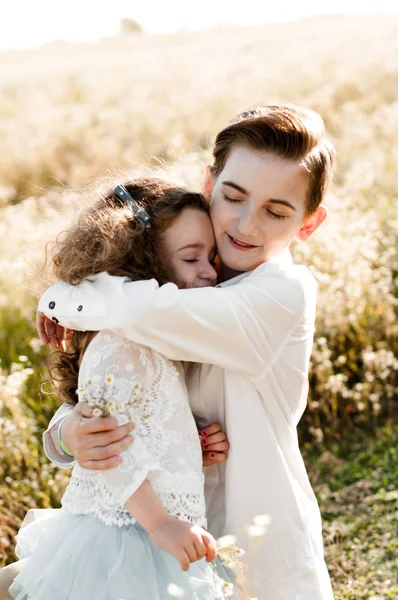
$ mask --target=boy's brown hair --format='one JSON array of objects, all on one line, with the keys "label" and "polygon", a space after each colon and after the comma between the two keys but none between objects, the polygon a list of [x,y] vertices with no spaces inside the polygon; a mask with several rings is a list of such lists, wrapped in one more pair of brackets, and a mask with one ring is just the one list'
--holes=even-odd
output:
[{"label": "boy's brown hair", "polygon": [[220,174],[224,167],[228,157],[234,147],[241,145],[257,150],[273,153],[282,158],[294,161],[299,161],[309,174],[309,185],[307,201],[307,214],[314,213],[325,197],[333,172],[336,156],[334,147],[326,133],[324,122],[316,112],[293,105],[264,105],[240,113],[217,135],[213,152],[214,161],[212,172],[214,179]]}]

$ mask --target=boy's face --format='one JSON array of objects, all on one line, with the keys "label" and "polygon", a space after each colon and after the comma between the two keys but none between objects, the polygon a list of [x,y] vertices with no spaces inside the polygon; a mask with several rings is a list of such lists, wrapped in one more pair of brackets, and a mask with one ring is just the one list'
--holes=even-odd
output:
[{"label": "boy's face", "polygon": [[281,158],[271,153],[255,150],[245,146],[236,146],[231,152],[222,171],[217,178],[213,180],[209,171],[205,183],[205,191],[211,195],[211,207],[210,212],[217,245],[217,251],[222,265],[237,272],[250,271],[279,254],[289,246],[293,239],[305,240],[318,228],[326,216],[326,210],[322,206],[311,216],[306,216],[306,204],[309,181],[308,175],[301,163]]}]

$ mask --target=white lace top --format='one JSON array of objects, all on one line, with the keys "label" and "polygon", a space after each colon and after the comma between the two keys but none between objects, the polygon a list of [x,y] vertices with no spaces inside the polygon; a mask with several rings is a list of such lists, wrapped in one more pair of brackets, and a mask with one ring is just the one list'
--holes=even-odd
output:
[{"label": "white lace top", "polygon": [[197,430],[190,408],[181,364],[172,362],[156,351],[117,336],[109,331],[101,331],[88,346],[83,358],[79,374],[79,401],[85,400],[96,407],[97,412],[105,409],[117,418],[119,425],[133,419],[135,424],[133,444],[121,454],[123,462],[116,468],[106,471],[86,470],[77,465],[73,468],[71,479],[62,500],[62,507],[72,513],[94,515],[106,524],[121,526],[136,522],[130,513],[124,509],[124,504],[147,478],[170,514],[181,519],[206,527],[202,454]]}]

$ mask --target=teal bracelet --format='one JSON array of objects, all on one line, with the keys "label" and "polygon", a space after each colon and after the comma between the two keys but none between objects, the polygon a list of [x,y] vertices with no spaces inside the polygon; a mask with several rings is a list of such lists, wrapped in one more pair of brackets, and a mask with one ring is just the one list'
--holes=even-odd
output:
[{"label": "teal bracelet", "polygon": [[74,458],[72,454],[68,451],[63,441],[61,433],[62,426],[65,420],[63,420],[58,429],[58,438],[59,444],[61,448],[65,455],[66,455],[69,457]]}]

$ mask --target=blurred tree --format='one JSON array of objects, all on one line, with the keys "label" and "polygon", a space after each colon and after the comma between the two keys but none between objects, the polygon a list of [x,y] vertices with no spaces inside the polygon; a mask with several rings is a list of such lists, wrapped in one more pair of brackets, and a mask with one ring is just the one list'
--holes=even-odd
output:
[{"label": "blurred tree", "polygon": [[143,29],[141,25],[134,19],[125,17],[121,19],[120,24],[120,30],[121,34],[142,33]]}]

